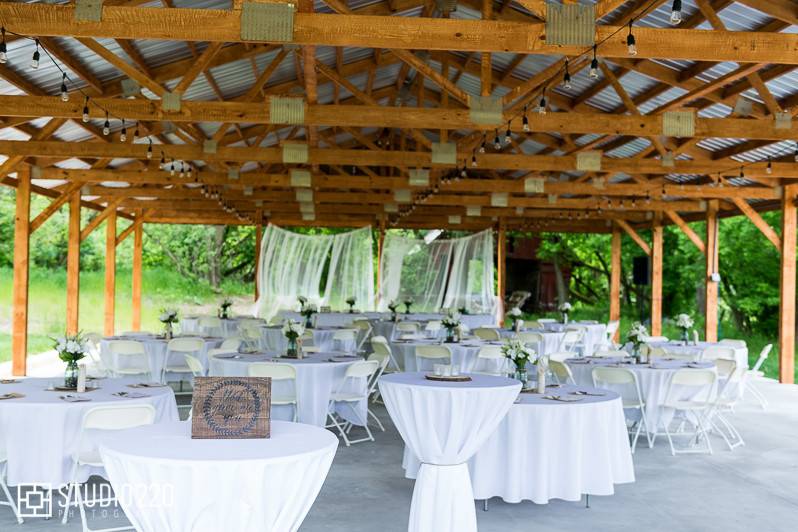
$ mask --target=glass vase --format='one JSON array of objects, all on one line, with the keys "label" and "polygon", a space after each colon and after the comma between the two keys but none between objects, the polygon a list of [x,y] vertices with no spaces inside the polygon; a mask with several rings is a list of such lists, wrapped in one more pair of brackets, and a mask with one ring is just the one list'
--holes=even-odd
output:
[{"label": "glass vase", "polygon": [[452,329],[446,329],[446,336],[445,343],[454,343],[455,341],[454,330]]},{"label": "glass vase", "polygon": [[522,389],[527,387],[528,379],[528,373],[525,367],[523,368],[516,367],[514,378],[522,383]]},{"label": "glass vase", "polygon": [[405,304],[405,314],[410,314],[410,311],[411,305],[407,304]]},{"label": "glass vase", "polygon": [[684,328],[681,332],[681,341],[685,346],[688,345],[689,340],[689,336],[688,329]]},{"label": "glass vase", "polygon": [[562,320],[563,324],[567,325],[569,320],[568,313],[562,313]]},{"label": "glass vase", "polygon": [[164,333],[165,339],[170,340],[173,338],[173,325],[171,322],[167,322],[164,326]]},{"label": "glass vase", "polygon": [[78,374],[78,364],[77,360],[71,360],[67,362],[67,366],[65,371],[64,386],[67,388],[77,388]]},{"label": "glass vase", "polygon": [[313,328],[312,315],[307,315],[305,318],[305,328],[309,329]]},{"label": "glass vase", "polygon": [[286,356],[291,357],[298,357],[298,343],[296,337],[289,337],[287,344]]}]

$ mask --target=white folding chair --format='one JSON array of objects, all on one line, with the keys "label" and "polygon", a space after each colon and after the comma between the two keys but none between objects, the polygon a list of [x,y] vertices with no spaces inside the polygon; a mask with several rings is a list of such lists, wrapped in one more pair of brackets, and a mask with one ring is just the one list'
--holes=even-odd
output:
[{"label": "white folding chair", "polygon": [[542,330],[545,328],[543,323],[542,323],[538,320],[533,320],[526,322],[526,328],[529,329],[538,330]]},{"label": "white folding chair", "polygon": [[754,384],[754,379],[764,377],[764,372],[760,369],[768,357],[771,350],[772,350],[773,344],[767,344],[762,350],[753,368],[745,372],[742,385],[744,386],[744,393],[749,391],[760,404],[763,410],[767,408],[768,404],[767,398],[762,393]]},{"label": "white folding chair", "polygon": [[84,532],[108,532],[135,529],[131,526],[117,527],[90,531],[86,517],[85,506],[92,507],[96,504],[111,503],[115,501],[115,497],[84,501],[78,483],[78,471],[81,466],[100,468],[104,467],[99,451],[95,446],[87,447],[87,431],[115,431],[153,424],[155,420],[156,412],[155,408],[149,404],[130,404],[126,405],[100,406],[89,409],[83,416],[78,441],[77,451],[72,455],[72,467],[66,500],[67,506],[64,510],[62,524],[66,524],[69,517],[68,507],[74,503],[71,502],[73,490],[79,511]]},{"label": "white folding chair", "polygon": [[565,351],[556,351],[546,355],[549,359],[551,361],[565,362],[568,358],[573,358],[573,353]]},{"label": "white folding chair", "polygon": [[384,336],[379,335],[371,337],[371,344],[373,352],[387,355],[389,358],[389,364],[392,365],[394,370],[398,372],[402,371],[402,370],[393,354],[387,339]]},{"label": "white folding chair", "polygon": [[442,326],[442,322],[439,320],[431,320],[425,325],[424,330],[427,337],[432,338],[436,338],[440,333]]},{"label": "white folding chair", "polygon": [[699,359],[702,361],[713,361],[720,358],[732,360],[735,360],[735,351],[733,347],[718,345],[712,345],[705,348],[702,352]]},{"label": "white folding chair", "polygon": [[665,336],[646,336],[643,340],[647,343],[657,343],[668,342],[669,338]]},{"label": "white folding chair", "polygon": [[357,334],[356,351],[358,353],[365,353],[365,346],[373,331],[373,327],[367,318],[360,318],[355,320],[354,320],[352,324],[355,329]]},{"label": "white folding chair", "polygon": [[533,348],[537,350],[539,346],[543,345],[544,339],[543,334],[536,332],[520,332],[516,334],[516,338],[522,342],[526,345]]},{"label": "white folding chair", "polygon": [[215,316],[201,316],[198,320],[198,329],[200,334],[204,336],[217,337],[223,337],[223,328],[221,319]]},{"label": "white folding chair", "polygon": [[[370,381],[368,394],[372,399],[375,404],[379,396],[378,379],[384,374],[388,364],[390,361],[390,357],[385,353],[380,353],[374,352],[367,357],[367,361],[376,361],[380,364]],[[369,409],[368,414],[372,416],[383,433],[385,429],[380,420]]]},{"label": "white folding chair", "polygon": [[[368,441],[375,441],[373,436],[368,426],[368,419],[370,411],[368,409],[369,385],[373,376],[379,369],[380,363],[375,360],[363,360],[351,364],[347,369],[345,375],[338,388],[331,396],[328,408],[328,417],[332,423],[328,427],[335,426],[347,447],[353,444]],[[338,403],[352,404],[365,400],[367,411],[366,418],[361,421],[368,436],[354,441],[348,437],[352,427],[352,423],[339,418],[335,408]],[[346,391],[351,384],[353,380],[358,381],[366,380],[362,392],[354,391]],[[376,419],[375,415],[371,413],[372,417]]]},{"label": "white folding chair", "polygon": [[262,327],[260,323],[250,322],[242,323],[239,327],[240,336],[243,342],[248,348],[263,351],[263,346]]},{"label": "white folding chair", "polygon": [[393,332],[393,339],[398,338],[405,334],[418,335],[420,327],[420,323],[413,321],[401,321],[395,324]]},{"label": "white folding chair", "polygon": [[96,333],[87,333],[83,335],[86,342],[88,357],[91,363],[89,370],[89,374],[95,374],[99,377],[106,377],[110,372],[101,358],[100,345],[102,340],[102,336]]},{"label": "white folding chair", "polygon": [[747,344],[745,340],[735,339],[723,339],[718,342],[719,345],[727,346],[731,347],[735,349],[743,349],[747,348]]},{"label": "white folding chair", "polygon": [[305,353],[317,353],[321,351],[320,347],[315,345],[315,341],[314,334],[313,330],[305,329],[303,333],[300,338],[302,346],[302,351]]},{"label": "white folding chair", "polygon": [[[477,354],[477,358],[474,373],[478,373],[499,376],[506,376],[509,371],[506,367],[507,359],[502,351],[501,346],[493,345],[485,345],[480,348]],[[483,367],[479,367],[481,361]]]},{"label": "white folding chair", "polygon": [[110,369],[114,376],[147,375],[150,380],[154,380],[155,376],[152,373],[149,357],[146,352],[143,343],[135,340],[112,340],[108,342],[108,347],[111,357],[112,364]]},{"label": "white folding chair", "polygon": [[574,385],[576,384],[569,366],[564,361],[552,360],[550,357],[549,362],[549,369],[558,384],[570,384]]},{"label": "white folding chair", "polygon": [[624,411],[631,410],[638,411],[640,415],[640,420],[626,418],[632,423],[629,429],[629,435],[633,434],[631,444],[631,453],[635,452],[638,439],[642,431],[644,431],[650,448],[652,448],[656,434],[652,437],[653,431],[649,428],[645,412],[645,404],[636,374],[627,368],[595,367],[592,371],[592,378],[594,386],[598,388],[605,388],[611,385],[612,389],[621,388],[622,403]]},{"label": "white folding chair", "polygon": [[442,345],[420,345],[415,347],[416,366],[418,371],[429,371],[431,368],[425,366],[422,362],[427,361],[434,363],[444,364],[442,363],[451,364],[452,362],[452,353],[448,346]]},{"label": "white folding chair", "polygon": [[[677,413],[681,412],[685,414],[684,419],[694,426],[694,433],[689,435],[691,440],[695,440],[696,446],[692,448],[678,449],[674,446],[672,435],[667,423],[663,428],[670,444],[672,455],[690,453],[707,453],[712,454],[712,448],[707,428],[714,403],[713,395],[717,376],[716,372],[710,369],[679,369],[673,375],[667,389],[663,407],[672,409]],[[706,444],[703,449],[696,447],[702,438]],[[691,399],[681,399],[688,391]]]},{"label": "white folding chair", "polygon": [[274,390],[275,381],[281,381],[287,384],[293,382],[292,390],[286,391],[280,391],[279,395],[273,392],[271,400],[271,404],[277,406],[292,405],[294,410],[293,421],[296,422],[298,418],[299,400],[298,382],[296,376],[296,368],[290,364],[286,364],[266,362],[255,362],[248,365],[248,377],[268,377],[272,379],[272,389]]},{"label": "white folding chair", "polygon": [[184,355],[187,367],[191,370],[193,377],[200,377],[205,376],[206,372],[201,363],[198,359],[193,356],[189,354]]},{"label": "white folding chair", "polygon": [[161,375],[161,383],[167,383],[167,373],[180,374],[180,389],[177,393],[191,393],[182,391],[183,382],[182,375],[192,373],[191,368],[185,363],[185,355],[189,355],[199,359],[205,346],[204,340],[200,338],[187,337],[183,338],[174,338],[168,342],[166,350],[166,358]]},{"label": "white folding chair", "polygon": [[629,353],[622,350],[613,349],[609,350],[599,350],[594,352],[593,355],[594,357],[603,358],[624,358],[629,356]]},{"label": "white folding chair", "polygon": [[0,491],[5,496],[5,500],[0,500],[0,506],[9,506],[18,524],[23,524],[24,520],[19,514],[17,509],[17,505],[11,495],[5,480],[5,473],[7,461],[7,456],[2,437],[0,437]]},{"label": "white folding chair", "polygon": [[737,447],[746,445],[740,433],[725,414],[729,413],[733,414],[740,397],[733,387],[740,385],[741,377],[735,360],[725,359],[715,359],[718,377],[724,381],[719,391],[709,420],[713,428],[721,435],[731,452]]},{"label": "white folding chair", "polygon": [[501,336],[499,331],[497,328],[487,327],[478,327],[473,330],[473,334],[478,338],[482,340],[489,341],[496,341],[501,340]]},{"label": "white folding chair", "polygon": [[578,328],[566,330],[560,344],[559,351],[567,351],[573,353],[580,354],[579,349],[581,346],[583,337],[585,332],[585,328]]},{"label": "white folding chair", "polygon": [[357,331],[354,329],[341,329],[335,331],[332,338],[334,349],[350,353],[355,353],[357,350]]}]

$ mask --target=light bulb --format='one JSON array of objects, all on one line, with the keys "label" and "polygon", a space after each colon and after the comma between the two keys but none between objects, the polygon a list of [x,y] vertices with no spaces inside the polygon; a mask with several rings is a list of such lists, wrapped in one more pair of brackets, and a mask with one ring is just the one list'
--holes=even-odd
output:
[{"label": "light bulb", "polygon": [[126,128],[124,118],[122,121],[122,128],[120,132],[120,141],[122,142],[126,142],[127,138],[127,130]]},{"label": "light bulb", "polygon": [[598,64],[598,60],[594,58],[591,62],[591,65],[589,71],[589,77],[593,79],[597,79],[599,76],[598,71],[599,67]]},{"label": "light bulb", "polygon": [[38,38],[36,41],[36,49],[32,57],[31,63],[30,65],[33,70],[38,69],[40,60],[39,43]]},{"label": "light bulb", "polygon": [[483,141],[479,149],[479,153],[481,153],[481,154],[486,152],[485,140],[483,138]]},{"label": "light bulb", "polygon": [[[475,155],[472,155],[472,158],[471,163],[472,167],[477,167],[477,160]],[[798,161],[798,156],[796,158]]]},{"label": "light bulb", "polygon": [[546,101],[545,97],[541,97],[538,108],[537,110],[539,114],[544,115],[545,115],[547,111],[546,106]]},{"label": "light bulb", "polygon": [[630,33],[627,37],[627,42],[628,54],[633,56],[637,55],[637,50],[635,36]]},{"label": "light bulb", "polygon": [[110,134],[110,122],[108,117],[108,113],[106,111],[106,118],[103,127],[102,133],[106,136]]},{"label": "light bulb", "polygon": [[768,175],[772,174],[772,162],[769,157],[766,171],[766,172]]},{"label": "light bulb", "polygon": [[672,8],[671,16],[670,17],[670,21],[672,25],[679,25],[682,21],[682,0],[674,0]]},{"label": "light bulb", "polygon": [[134,142],[138,141],[140,137],[139,127],[137,124],[136,127],[134,131],[133,140]]},{"label": "light bulb", "polygon": [[563,82],[563,88],[569,91],[572,87],[571,80],[571,76],[570,74],[567,70],[564,75]]},{"label": "light bulb", "polygon": [[529,122],[528,118],[525,113],[522,120],[522,128],[524,132],[529,132],[530,130]]},{"label": "light bulb", "polygon": [[499,150],[501,149],[501,143],[497,132],[496,135],[494,139],[494,149]]},{"label": "light bulb", "polygon": [[69,95],[67,90],[66,81],[66,74],[63,74],[61,87],[60,92],[61,90],[61,99],[64,103],[65,102],[69,101]]},{"label": "light bulb", "polygon": [[176,172],[175,169],[174,161],[172,161],[170,168],[170,175],[173,176],[174,176]]},{"label": "light bulb", "polygon": [[146,156],[148,160],[152,159],[153,153],[152,146],[151,142],[150,145],[148,147]]},{"label": "light bulb", "polygon": [[505,144],[510,144],[511,140],[511,134],[510,125],[508,122],[508,126],[505,134],[504,141]]},{"label": "light bulb", "polygon": [[85,123],[89,122],[90,117],[89,116],[89,110],[88,105],[84,105],[82,116],[82,121]]},{"label": "light bulb", "polygon": [[465,164],[464,166],[461,170],[460,175],[462,178],[466,178],[467,176],[467,170]]}]

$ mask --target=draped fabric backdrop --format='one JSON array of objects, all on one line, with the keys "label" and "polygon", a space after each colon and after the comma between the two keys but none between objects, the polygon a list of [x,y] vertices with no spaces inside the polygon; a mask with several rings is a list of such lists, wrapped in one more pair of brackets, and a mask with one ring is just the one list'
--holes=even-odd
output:
[{"label": "draped fabric backdrop", "polygon": [[445,240],[436,240],[430,243],[389,233],[385,237],[381,267],[378,311],[385,311],[389,302],[394,300],[400,303],[410,296],[414,301],[413,310],[420,312],[435,312],[442,308],[458,309],[464,307],[471,313],[493,314],[498,309],[494,286],[494,243],[492,230],[487,230],[467,237]]},{"label": "draped fabric backdrop", "polygon": [[[298,308],[297,295],[306,296],[310,302],[340,310],[346,307],[345,300],[352,295],[357,299],[356,307],[361,310],[374,310],[374,283],[372,233],[369,227],[335,235],[308,235],[291,232],[270,224],[264,232],[259,260],[258,282],[259,296],[255,306],[255,315],[269,319],[281,310]],[[319,286],[326,270],[327,280],[322,293]]]}]

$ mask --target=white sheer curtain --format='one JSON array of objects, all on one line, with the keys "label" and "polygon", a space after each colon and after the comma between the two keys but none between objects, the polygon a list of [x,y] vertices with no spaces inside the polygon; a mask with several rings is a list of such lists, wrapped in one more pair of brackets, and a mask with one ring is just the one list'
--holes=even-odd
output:
[{"label": "white sheer curtain", "polygon": [[467,308],[469,312],[493,314],[497,308],[494,285],[493,235],[491,229],[467,237],[445,240],[437,240],[430,243],[389,233],[385,237],[381,267],[380,297],[378,310],[384,311],[391,300],[401,302],[408,297],[414,300],[413,309],[420,312],[437,312],[441,307],[458,308]]},{"label": "white sheer curtain", "polygon": [[[372,239],[370,227],[336,235],[304,235],[285,230],[270,224],[264,233],[261,245],[258,279],[259,298],[255,305],[254,314],[268,319],[285,309],[297,308],[297,296],[306,296],[309,301],[318,305],[328,305],[336,309],[344,309],[346,298],[353,296],[357,298],[357,306],[364,310],[373,310],[374,290]],[[326,270],[327,280],[324,292],[320,291],[322,278]]]}]

